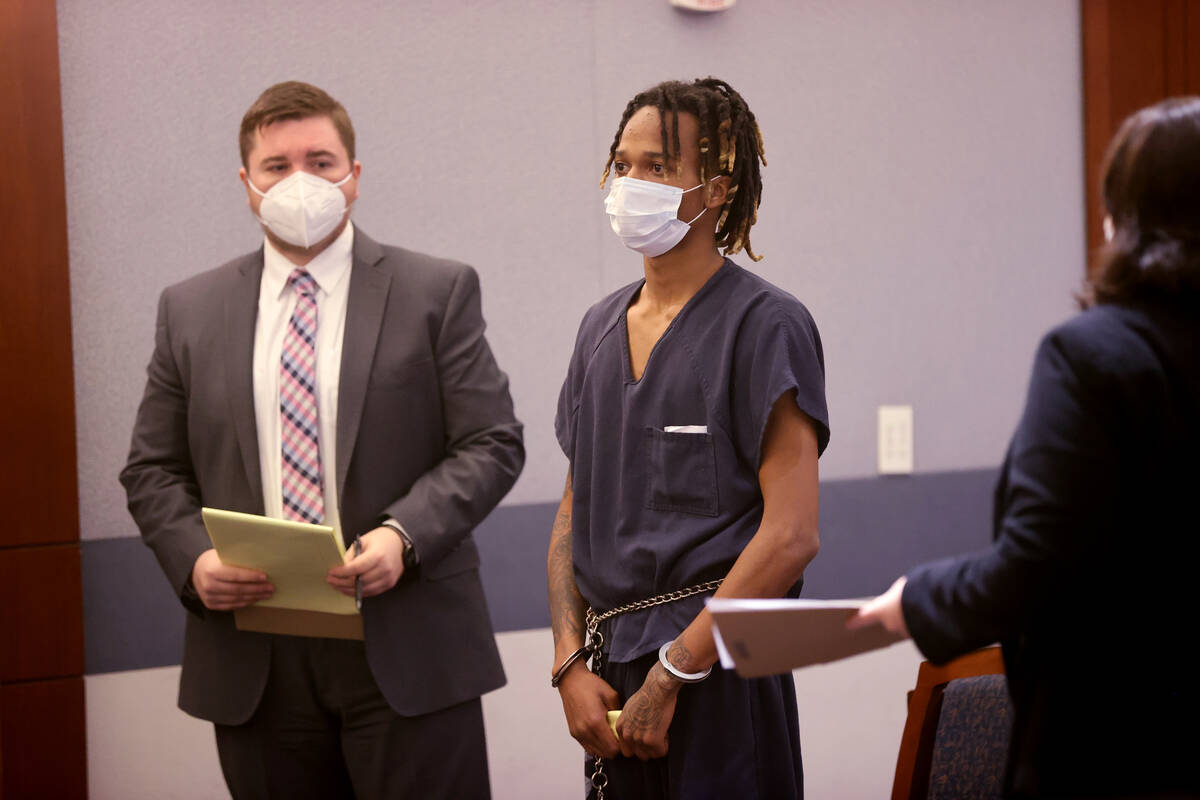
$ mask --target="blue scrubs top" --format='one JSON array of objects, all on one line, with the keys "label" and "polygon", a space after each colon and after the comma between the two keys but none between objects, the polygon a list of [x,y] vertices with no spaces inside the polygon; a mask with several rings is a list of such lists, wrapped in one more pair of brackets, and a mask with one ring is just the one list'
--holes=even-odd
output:
[{"label": "blue scrubs top", "polygon": [[[584,599],[598,612],[724,576],[759,527],[764,506],[758,478],[764,432],[773,403],[784,393],[795,389],[797,406],[814,421],[821,453],[829,440],[821,341],[811,315],[797,299],[727,259],[670,323],[652,351],[640,380],[632,379],[626,313],[645,281],[626,286],[593,306],[584,316],[560,396],[556,422],[556,436],[570,462],[573,476],[573,560],[577,584]],[[614,618],[606,644],[611,661],[630,661],[678,635],[703,608],[703,595]],[[670,431],[687,425],[692,432]]]}]

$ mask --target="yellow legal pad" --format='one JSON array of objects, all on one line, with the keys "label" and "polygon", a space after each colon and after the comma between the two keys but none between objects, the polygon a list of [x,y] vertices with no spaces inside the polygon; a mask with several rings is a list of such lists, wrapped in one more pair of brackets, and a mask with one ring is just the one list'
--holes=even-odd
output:
[{"label": "yellow legal pad", "polygon": [[358,615],[354,599],[342,594],[324,581],[328,570],[343,563],[345,550],[340,537],[331,527],[276,519],[255,515],[203,507],[201,516],[220,559],[224,564],[262,570],[275,587],[273,596],[254,605],[258,608],[277,608],[342,615]]}]

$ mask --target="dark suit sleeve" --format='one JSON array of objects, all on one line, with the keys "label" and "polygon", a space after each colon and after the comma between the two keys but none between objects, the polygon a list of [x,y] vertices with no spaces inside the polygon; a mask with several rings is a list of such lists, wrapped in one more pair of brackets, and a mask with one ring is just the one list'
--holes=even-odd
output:
[{"label": "dark suit sleeve", "polygon": [[498,367],[485,338],[477,272],[467,266],[457,276],[449,292],[445,313],[434,348],[443,406],[446,447],[446,457],[417,480],[406,495],[383,511],[400,523],[410,538],[422,565],[435,564],[452,551],[495,506],[513,485],[524,464],[522,425],[516,420],[505,374]]},{"label": "dark suit sleeve", "polygon": [[1091,377],[1087,358],[1079,358],[1081,347],[1052,332],[1039,347],[1023,417],[1013,439],[1006,467],[1007,484],[998,495],[998,533],[991,549],[977,554],[949,559],[922,566],[910,573],[902,598],[903,615],[915,642],[929,660],[941,663],[977,648],[1009,637],[1025,627],[1059,579],[1078,566],[1079,555],[1100,544],[1094,538],[1112,507],[1108,500],[1116,496],[1116,457],[1112,427],[1116,423],[1106,411],[1107,391]]},{"label": "dark suit sleeve", "polygon": [[128,507],[147,545],[151,548],[175,591],[190,610],[202,613],[203,607],[190,585],[191,570],[200,554],[212,546],[200,516],[200,491],[193,471],[188,439],[187,400],[184,384],[171,345],[169,289],[160,296],[153,354],[147,370],[147,384],[136,417],[128,460],[119,477],[126,491]]}]

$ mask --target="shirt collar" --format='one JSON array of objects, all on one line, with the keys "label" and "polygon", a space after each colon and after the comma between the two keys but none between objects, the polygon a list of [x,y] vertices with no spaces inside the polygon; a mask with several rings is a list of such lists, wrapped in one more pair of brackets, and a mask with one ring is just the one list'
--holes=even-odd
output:
[{"label": "shirt collar", "polygon": [[[304,267],[313,277],[320,291],[327,295],[334,291],[351,269],[354,235],[353,223],[348,223],[342,233],[324,250]],[[285,257],[268,239],[264,237],[264,271],[262,279],[266,297],[279,298],[287,288],[287,282],[296,265]]]},{"label": "shirt collar", "polygon": [[[614,297],[617,301],[608,317],[604,330],[608,331],[620,323],[621,319],[626,316],[629,307],[633,302],[635,297],[644,287],[646,280],[642,278],[626,286],[610,297]],[[684,310],[692,305],[694,300],[699,297],[722,279],[724,275],[736,269],[740,269],[736,263],[726,256],[720,266],[684,305]],[[684,313],[682,308],[679,313]]]}]

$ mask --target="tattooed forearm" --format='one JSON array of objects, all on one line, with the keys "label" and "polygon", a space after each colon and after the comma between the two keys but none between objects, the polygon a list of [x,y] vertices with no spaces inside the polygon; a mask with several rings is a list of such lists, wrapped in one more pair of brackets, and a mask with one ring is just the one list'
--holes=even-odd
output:
[{"label": "tattooed forearm", "polygon": [[583,636],[583,621],[585,604],[574,579],[571,530],[573,494],[570,474],[567,481],[552,531],[547,563],[550,612],[554,640],[557,645],[564,636],[570,641],[582,644]]},{"label": "tattooed forearm", "polygon": [[689,648],[682,643],[681,639],[676,639],[668,649],[666,656],[667,661],[676,668],[683,672],[690,672],[699,671],[694,668],[692,660],[693,656]]}]

